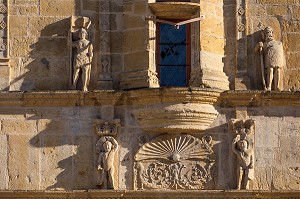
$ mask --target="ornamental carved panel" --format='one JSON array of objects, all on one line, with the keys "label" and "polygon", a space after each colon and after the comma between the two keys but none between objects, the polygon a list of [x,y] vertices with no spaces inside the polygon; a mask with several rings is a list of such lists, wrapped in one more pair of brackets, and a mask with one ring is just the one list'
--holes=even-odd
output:
[{"label": "ornamental carved panel", "polygon": [[135,156],[134,175],[134,181],[135,189],[162,189],[173,190],[184,189],[189,190],[206,189],[212,180],[212,168],[215,162],[215,156],[212,147],[212,137],[207,135],[202,137],[201,139],[185,134],[179,134],[175,135],[166,135],[160,136],[145,144],[140,148]]}]

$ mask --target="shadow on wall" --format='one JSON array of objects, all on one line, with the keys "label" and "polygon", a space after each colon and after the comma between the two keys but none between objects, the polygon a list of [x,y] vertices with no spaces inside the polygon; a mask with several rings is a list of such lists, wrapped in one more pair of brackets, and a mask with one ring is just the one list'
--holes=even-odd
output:
[{"label": "shadow on wall", "polygon": [[[40,18],[36,28],[32,34],[36,35],[37,41],[29,46],[30,51],[27,56],[21,58],[17,52],[14,56],[19,59],[18,63],[12,63],[17,66],[12,66],[12,77],[13,78],[10,84],[11,90],[31,91],[32,90],[64,90],[69,88],[70,69],[69,62],[70,62],[69,53],[69,46],[67,45],[68,33],[70,26],[70,19],[68,18],[52,23],[40,31],[38,25],[45,23],[43,18]],[[19,68],[19,75],[18,73],[16,68]]]},{"label": "shadow on wall", "polygon": [[[71,108],[64,108],[59,111],[54,111],[46,108],[39,110],[40,115],[36,118],[31,118],[38,121],[38,134],[30,139],[30,145],[40,150],[40,169],[39,173],[40,177],[40,185],[39,189],[44,190],[69,190],[92,189],[96,189],[98,171],[96,169],[97,156],[95,146],[99,137],[93,132],[93,120],[96,119],[98,114],[97,109]],[[57,116],[51,114],[55,112],[61,115]],[[51,115],[53,116],[48,117],[45,115]]]}]

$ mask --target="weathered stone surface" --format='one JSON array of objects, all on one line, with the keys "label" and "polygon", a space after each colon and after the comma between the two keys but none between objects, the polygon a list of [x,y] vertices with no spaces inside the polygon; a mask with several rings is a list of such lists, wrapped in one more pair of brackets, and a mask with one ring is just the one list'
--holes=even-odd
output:
[{"label": "weathered stone surface", "polygon": [[9,178],[8,173],[8,163],[7,165],[8,157],[8,145],[7,140],[8,142],[7,136],[5,135],[0,134],[0,160],[1,158],[0,165],[0,179],[1,177],[0,186],[0,190],[4,190],[8,189],[8,182]]},{"label": "weathered stone surface", "polygon": [[[37,148],[31,148],[30,141],[37,144],[40,142],[39,138],[33,138],[32,136],[24,135],[8,135],[8,158],[9,180],[8,185],[9,189],[13,190],[17,190],[21,188],[25,190],[34,190],[39,189],[40,177],[40,160],[39,162],[40,154],[40,150]],[[25,129],[22,131],[26,131]]]},{"label": "weathered stone surface", "polygon": [[48,16],[70,16],[75,14],[76,9],[75,4],[75,0],[42,0],[40,6],[40,11],[41,15]]}]

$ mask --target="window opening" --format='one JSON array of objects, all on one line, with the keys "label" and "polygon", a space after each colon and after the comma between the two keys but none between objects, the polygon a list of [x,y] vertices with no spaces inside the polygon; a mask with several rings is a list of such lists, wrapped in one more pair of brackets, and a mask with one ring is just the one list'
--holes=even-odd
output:
[{"label": "window opening", "polygon": [[188,82],[190,78],[190,25],[188,24],[177,26],[172,25],[164,23],[157,23],[157,70],[160,81],[160,86],[177,86],[181,87],[188,86]]}]

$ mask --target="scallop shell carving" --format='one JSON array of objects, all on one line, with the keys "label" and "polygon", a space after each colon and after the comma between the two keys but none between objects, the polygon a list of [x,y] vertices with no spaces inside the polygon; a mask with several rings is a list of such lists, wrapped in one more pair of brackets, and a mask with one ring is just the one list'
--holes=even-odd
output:
[{"label": "scallop shell carving", "polygon": [[211,143],[211,136],[204,136],[201,140],[195,137],[188,135],[178,135],[170,137],[166,136],[160,136],[152,141],[145,144],[140,148],[135,157],[135,161],[149,160],[153,159],[158,160],[165,160],[174,162],[178,162],[184,160],[199,160],[208,159],[209,155],[213,153],[210,145]]}]

